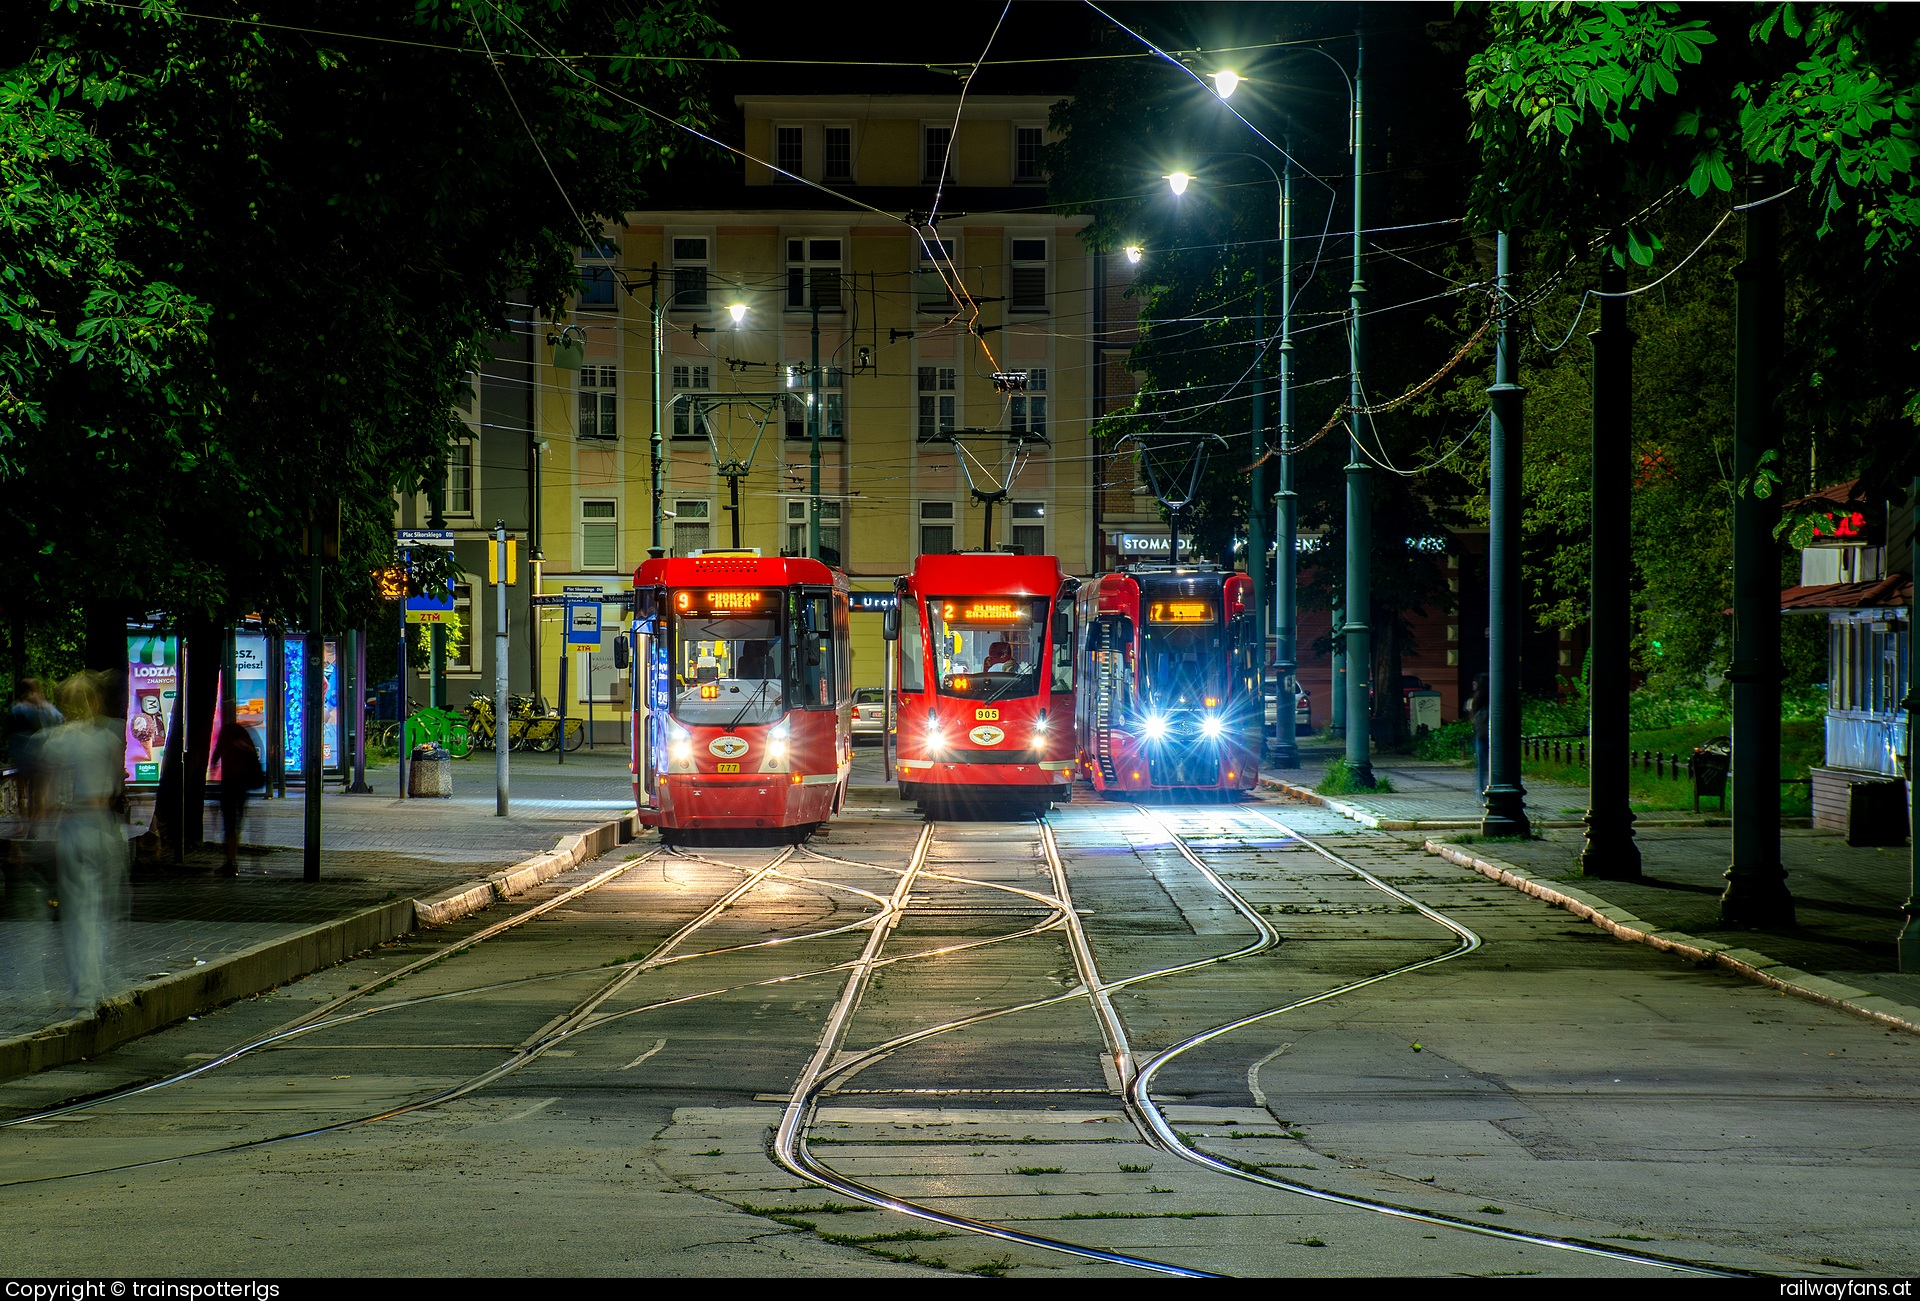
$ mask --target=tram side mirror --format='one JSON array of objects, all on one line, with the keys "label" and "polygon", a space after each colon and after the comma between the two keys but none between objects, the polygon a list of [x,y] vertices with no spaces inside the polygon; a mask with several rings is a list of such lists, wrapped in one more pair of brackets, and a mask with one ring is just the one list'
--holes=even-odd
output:
[{"label": "tram side mirror", "polygon": [[889,642],[894,642],[898,640],[900,635],[900,611],[897,603],[885,609],[883,613],[883,639]]},{"label": "tram side mirror", "polygon": [[624,670],[628,668],[630,660],[629,641],[627,637],[623,635],[614,640],[613,650],[614,664],[617,670]]}]

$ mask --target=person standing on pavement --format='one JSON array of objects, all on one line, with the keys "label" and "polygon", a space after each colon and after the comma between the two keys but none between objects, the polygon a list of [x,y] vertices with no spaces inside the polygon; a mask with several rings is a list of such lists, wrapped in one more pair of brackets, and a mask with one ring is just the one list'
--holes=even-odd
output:
[{"label": "person standing on pavement", "polygon": [[44,746],[50,732],[63,721],[59,711],[46,700],[39,679],[29,677],[20,679],[6,722],[6,762],[14,771],[17,807],[4,869],[4,891],[0,891],[0,1004],[22,1010],[41,1007],[53,982],[47,976],[56,942],[50,901],[55,897],[52,847],[45,821],[46,792]]},{"label": "person standing on pavement", "polygon": [[117,721],[101,716],[102,691],[95,675],[83,671],[66,680],[59,689],[59,702],[67,721],[50,733],[43,751],[48,797],[47,813],[53,828],[57,913],[67,965],[69,1002],[76,1011],[90,1012],[113,991],[114,963],[129,904],[129,853],[121,818],[124,784],[125,740]]},{"label": "person standing on pavement", "polygon": [[1476,796],[1483,796],[1489,783],[1489,722],[1488,677],[1482,673],[1475,676],[1468,706],[1472,723],[1476,779],[1474,788]]},{"label": "person standing on pavement", "polygon": [[263,784],[265,772],[249,728],[234,719],[222,723],[214,755],[220,771],[220,800],[223,818],[223,875],[236,877],[240,835],[247,802],[253,790]]}]

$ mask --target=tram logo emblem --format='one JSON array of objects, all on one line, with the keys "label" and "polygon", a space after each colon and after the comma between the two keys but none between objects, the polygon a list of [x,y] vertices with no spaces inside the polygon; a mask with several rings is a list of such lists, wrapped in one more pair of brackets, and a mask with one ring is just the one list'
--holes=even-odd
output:
[{"label": "tram logo emblem", "polygon": [[750,747],[747,741],[736,736],[722,735],[711,741],[708,748],[711,754],[717,757],[730,760],[737,759],[744,755]]},{"label": "tram logo emblem", "polygon": [[985,747],[999,744],[1004,738],[1004,733],[1002,729],[988,724],[974,727],[969,733],[970,739],[977,745]]}]

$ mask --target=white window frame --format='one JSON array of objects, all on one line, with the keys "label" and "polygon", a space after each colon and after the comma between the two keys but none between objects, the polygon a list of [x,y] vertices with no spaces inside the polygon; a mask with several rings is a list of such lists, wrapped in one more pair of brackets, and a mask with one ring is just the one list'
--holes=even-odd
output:
[{"label": "white window frame", "polygon": [[[790,234],[785,237],[787,282],[785,293],[787,312],[810,312],[813,288],[817,278],[814,272],[831,270],[834,274],[834,303],[820,306],[821,313],[840,313],[845,311],[845,265],[847,240],[843,235]],[[816,256],[816,246],[824,243],[833,243],[837,250],[834,257]],[[799,276],[800,302],[795,302],[796,272]]]},{"label": "white window frame", "polygon": [[[668,300],[669,310],[676,312],[708,312],[712,310],[711,278],[714,256],[714,241],[711,235],[700,233],[670,235],[666,245],[671,255],[671,282],[674,286]],[[682,303],[679,285],[680,270],[700,270],[700,301],[696,303]],[[685,256],[681,252],[681,246],[698,240],[702,250],[700,256],[695,256],[689,251]]]},{"label": "white window frame", "polygon": [[1038,131],[1040,144],[1043,148],[1046,143],[1046,128],[1044,123],[1016,122],[1012,125],[1012,165],[1011,170],[1012,182],[1017,185],[1036,185],[1045,183],[1045,177],[1036,154],[1032,175],[1022,175],[1020,158],[1021,136],[1022,131]]},{"label": "white window frame", "polygon": [[[618,442],[620,428],[620,412],[618,366],[590,362],[583,365],[576,379],[576,439],[582,443]],[[590,431],[586,426],[587,398],[593,396],[594,424]]]},{"label": "white window frame", "polygon": [[[771,172],[774,184],[798,184],[794,177],[806,177],[806,132],[804,126],[792,123],[780,123],[773,127],[773,162],[779,170]],[[782,152],[782,137],[785,132],[797,133],[799,147],[797,160],[792,166]]]},{"label": "white window frame", "polygon": [[671,555],[678,557],[688,556],[695,547],[681,548],[679,530],[684,526],[700,525],[705,528],[707,539],[699,549],[711,549],[716,545],[714,532],[713,503],[710,498],[685,498],[677,497],[670,499],[676,517],[671,521],[672,548]]},{"label": "white window frame", "polygon": [[942,435],[955,431],[960,427],[961,412],[959,374],[958,366],[921,365],[916,368],[914,425],[916,441],[923,444],[945,441]]},{"label": "white window frame", "polygon": [[[578,552],[581,572],[621,571],[620,503],[617,498],[608,497],[584,498],[580,500],[576,519]],[[613,535],[613,559],[608,564],[593,564],[588,559],[587,537],[589,528],[610,528]],[[611,516],[590,517],[585,513],[590,505],[608,505],[613,508]]]},{"label": "white window frame", "polygon": [[[479,486],[477,472],[479,467],[478,440],[469,436],[454,440],[447,466],[447,482],[445,515],[466,518],[474,516],[479,501]],[[455,495],[457,483],[463,471],[465,480],[466,505],[462,508]]]},{"label": "white window frame", "polygon": [[1009,401],[1010,428],[1012,432],[1042,438],[1048,437],[1048,395],[1047,391],[1048,373],[1046,368],[1031,368],[1027,371],[1028,379],[1026,392],[1013,394]]},{"label": "white window frame", "polygon": [[[1009,237],[1007,246],[1008,258],[1007,312],[1011,315],[1032,316],[1046,315],[1050,311],[1051,293],[1051,254],[1054,245],[1048,236],[1022,234]],[[1031,271],[1040,269],[1042,289],[1038,305],[1022,305],[1015,292],[1015,280],[1021,271]],[[1040,258],[1016,258],[1014,252],[1018,244],[1035,242],[1040,243],[1044,251]]]},{"label": "white window frame", "polygon": [[481,670],[475,651],[482,632],[476,620],[475,591],[482,590],[479,575],[464,573],[452,584],[453,612],[461,619],[462,635],[458,660],[450,651],[444,665],[444,675],[451,677],[479,677]]},{"label": "white window frame", "polygon": [[[840,366],[828,364],[821,367],[821,394],[824,410],[820,426],[821,442],[842,443],[846,440],[844,371]],[[785,435],[789,441],[809,441],[807,419],[814,395],[809,364],[795,362],[786,364],[784,372],[785,388],[799,398],[798,404],[787,409],[800,411],[801,420],[785,420]]]},{"label": "white window frame", "polygon": [[672,398],[671,440],[680,441],[708,441],[711,433],[712,408],[703,404],[683,399],[680,395],[712,392],[712,365],[687,362],[673,362],[670,371]]},{"label": "white window frame", "polygon": [[1041,533],[1041,546],[1039,551],[1027,550],[1024,554],[1035,555],[1050,554],[1046,548],[1046,506],[1044,501],[1026,500],[1009,502],[1007,542],[1013,543],[1018,541],[1017,532],[1022,529],[1038,529]]},{"label": "white window frame", "polygon": [[[929,554],[953,554],[959,547],[959,512],[951,500],[925,500],[920,503],[917,516],[916,555]],[[927,528],[944,528],[949,536],[946,551],[928,552],[925,547]]]},{"label": "white window frame", "polygon": [[[857,155],[855,126],[851,123],[827,123],[822,126],[821,147],[821,166],[822,180],[827,183],[856,183]],[[844,174],[833,173],[830,169],[828,154],[829,132],[845,131],[847,141],[847,165]]]},{"label": "white window frame", "polygon": [[[785,497],[782,512],[782,523],[785,545],[783,554],[804,556],[807,552],[808,507],[812,497]],[[824,496],[820,497],[820,514],[823,551],[829,549],[827,539],[830,530],[840,542],[830,549],[839,552],[841,567],[845,564],[846,510],[839,498]]]},{"label": "white window frame", "polygon": [[[602,236],[596,247],[578,246],[576,250],[579,264],[583,273],[583,286],[576,305],[583,310],[599,312],[612,312],[618,309],[618,285],[613,273],[619,259],[619,246],[612,238]],[[596,275],[596,283],[604,283],[607,287],[606,301],[589,301],[584,280],[586,271],[604,272],[604,279]]]}]

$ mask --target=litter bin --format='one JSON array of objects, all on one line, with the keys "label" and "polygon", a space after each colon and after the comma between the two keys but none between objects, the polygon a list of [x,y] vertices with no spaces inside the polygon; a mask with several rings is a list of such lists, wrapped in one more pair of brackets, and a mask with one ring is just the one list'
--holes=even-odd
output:
[{"label": "litter bin", "polygon": [[451,798],[453,793],[451,754],[446,748],[434,743],[424,743],[415,747],[411,754],[409,780],[409,796],[415,798]]},{"label": "litter bin", "polygon": [[1442,725],[1440,691],[1416,690],[1407,693],[1406,703],[1410,733],[1417,736],[1424,730],[1430,733],[1438,731]]},{"label": "litter bin", "polygon": [[1715,741],[1694,749],[1689,760],[1689,772],[1693,785],[1693,807],[1697,814],[1702,796],[1718,799],[1722,813],[1726,808],[1726,788],[1731,756],[1729,742]]}]

